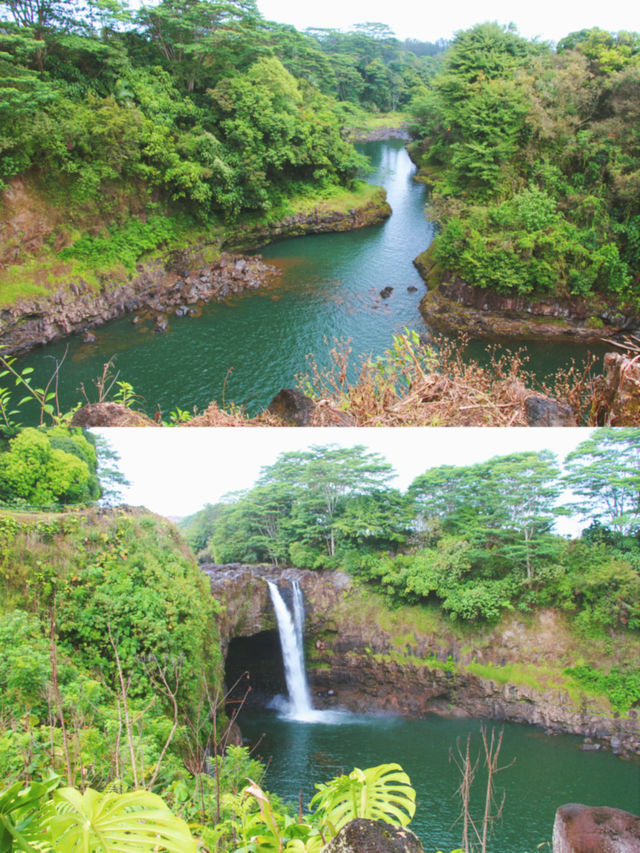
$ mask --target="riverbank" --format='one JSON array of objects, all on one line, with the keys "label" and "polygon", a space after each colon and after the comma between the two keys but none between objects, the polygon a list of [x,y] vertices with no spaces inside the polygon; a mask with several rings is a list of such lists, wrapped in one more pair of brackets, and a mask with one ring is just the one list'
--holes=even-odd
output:
[{"label": "riverbank", "polygon": [[505,296],[492,290],[471,286],[449,271],[441,269],[433,257],[433,245],[415,259],[414,263],[429,289],[420,304],[420,311],[430,328],[447,335],[465,335],[474,339],[507,339],[515,341],[565,341],[586,344],[591,344],[614,338],[636,330],[640,327],[640,315],[631,311],[618,308],[603,298],[587,300],[577,297],[564,299],[552,298],[529,299],[522,296]]},{"label": "riverbank", "polygon": [[351,142],[358,143],[398,139],[406,141],[410,140],[408,128],[411,117],[409,113],[399,111],[386,113],[367,113],[363,112],[354,120],[348,123],[345,129],[348,138]]},{"label": "riverbank", "polygon": [[[279,216],[244,218],[232,227],[219,226],[195,230],[185,236],[185,245],[164,247],[141,258],[132,272],[119,265],[111,269],[84,271],[76,265],[45,255],[20,268],[7,263],[0,276],[0,342],[4,354],[22,355],[31,349],[82,332],[90,338],[92,329],[125,314],[141,311],[153,312],[158,329],[163,329],[168,311],[182,314],[195,312],[208,301],[224,299],[236,293],[269,285],[277,278],[277,272],[254,258],[245,258],[228,254],[253,250],[275,240],[306,234],[348,231],[383,222],[391,213],[384,189],[361,183],[352,193],[342,189],[318,202],[306,197],[290,200]],[[44,214],[32,222],[32,233],[26,239],[36,250],[49,237]],[[15,285],[21,274],[31,281],[23,288],[39,294],[23,299]],[[16,214],[10,229],[5,222],[5,232],[25,222]]]},{"label": "riverbank", "polygon": [[[527,615],[507,615],[497,625],[463,628],[450,622],[438,609],[414,606],[389,609],[377,593],[356,583],[345,573],[204,564],[201,568],[209,578],[213,595],[226,605],[220,624],[222,650],[227,659],[227,681],[244,668],[269,674],[275,670],[268,660],[266,631],[274,631],[273,613],[264,579],[268,577],[285,587],[297,579],[304,593],[307,616],[305,642],[310,681],[319,708],[341,706],[356,712],[386,711],[417,718],[433,714],[482,718],[542,726],[549,733],[570,733],[585,737],[585,749],[610,748],[618,753],[640,754],[640,721],[637,706],[622,714],[605,695],[586,692],[565,671],[579,660],[604,669],[634,662],[640,652],[637,636],[618,634],[608,642],[579,636],[562,613],[545,608]],[[233,638],[243,637],[243,655],[261,654],[260,668],[235,652],[231,661],[229,651]],[[256,695],[269,693],[268,677],[256,676]],[[273,654],[280,653],[276,639]]]}]

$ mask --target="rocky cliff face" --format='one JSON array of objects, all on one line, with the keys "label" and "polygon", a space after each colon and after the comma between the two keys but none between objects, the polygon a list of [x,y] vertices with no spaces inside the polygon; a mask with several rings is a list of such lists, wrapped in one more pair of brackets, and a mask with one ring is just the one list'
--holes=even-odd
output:
[{"label": "rocky cliff face", "polygon": [[561,615],[545,610],[529,620],[511,616],[498,626],[462,634],[437,615],[418,608],[386,609],[376,596],[355,586],[349,576],[339,572],[315,572],[259,566],[218,566],[210,564],[201,568],[209,576],[213,595],[226,604],[221,623],[222,645],[225,654],[233,637],[247,637],[276,629],[265,578],[276,580],[283,589],[297,578],[304,592],[307,610],[306,633],[306,658],[312,690],[318,707],[337,705],[356,711],[382,710],[418,717],[433,713],[504,720],[541,726],[550,732],[572,733],[586,737],[585,748],[612,747],[617,753],[640,753],[640,721],[634,709],[626,717],[612,713],[607,701],[589,698],[569,690],[560,672],[576,658],[576,640],[567,631]]},{"label": "rocky cliff face", "polygon": [[597,422],[607,426],[634,427],[640,426],[640,368],[634,351],[627,353],[606,353],[604,359],[604,375],[600,390],[600,411],[596,413]]},{"label": "rocky cliff face", "polygon": [[126,280],[105,278],[98,293],[82,280],[72,281],[68,286],[48,296],[29,302],[19,302],[0,311],[0,343],[8,354],[23,354],[35,346],[44,345],[76,333],[90,334],[89,330],[126,314],[145,311],[155,317],[156,327],[160,332],[167,326],[169,314],[186,315],[196,311],[207,302],[224,299],[235,293],[266,286],[277,279],[278,271],[257,258],[222,253],[218,261],[193,271],[176,269],[176,259],[158,260],[138,265],[137,272]]}]

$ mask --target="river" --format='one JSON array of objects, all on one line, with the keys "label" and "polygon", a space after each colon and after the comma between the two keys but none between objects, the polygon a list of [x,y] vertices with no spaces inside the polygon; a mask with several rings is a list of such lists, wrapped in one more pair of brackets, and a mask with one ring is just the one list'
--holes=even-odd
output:
[{"label": "river", "polygon": [[[407,771],[417,792],[417,811],[411,826],[423,843],[426,853],[441,850],[447,853],[460,845],[461,826],[453,826],[460,806],[454,794],[460,781],[455,767],[449,760],[449,750],[472,733],[472,751],[475,755],[480,745],[480,721],[431,717],[420,721],[397,717],[346,715],[333,724],[292,722],[272,711],[246,713],[239,721],[244,736],[255,742],[265,733],[255,752],[269,763],[263,787],[297,804],[300,790],[306,807],[314,791],[314,783],[327,781],[340,773],[396,761]],[[536,727],[505,724],[500,766],[516,762],[496,777],[497,790],[506,794],[502,820],[497,823],[489,848],[492,853],[532,853],[544,842],[550,841],[556,807],[569,802],[610,806],[637,813],[640,802],[640,763],[636,760],[624,761],[608,752],[583,752],[580,738],[572,736],[549,736]],[[483,779],[480,771],[474,787],[473,816],[481,815],[483,806]]]},{"label": "river", "polygon": [[[427,330],[418,308],[426,287],[411,262],[433,239],[434,229],[425,216],[426,190],[414,177],[415,169],[400,140],[366,143],[360,147],[370,157],[373,169],[367,180],[385,187],[394,213],[385,224],[347,233],[315,235],[274,243],[260,253],[283,271],[279,285],[234,297],[227,302],[205,305],[200,317],[171,317],[168,331],[156,334],[152,318],[135,326],[127,316],[95,330],[96,342],[83,344],[79,336],[40,349],[19,360],[20,367],[33,366],[36,384],[45,384],[69,346],[61,374],[60,397],[64,409],[81,399],[80,388],[83,384],[89,398],[96,399],[95,382],[107,360],[115,355],[115,367],[141,398],[141,407],[151,414],[158,408],[166,415],[177,406],[185,410],[202,409],[211,401],[240,403],[251,415],[264,408],[279,389],[296,385],[296,376],[305,370],[307,354],[313,353],[319,364],[327,364],[333,341],[351,339],[353,354],[380,354],[390,346],[393,334],[407,327],[425,334]],[[566,344],[528,345],[532,368],[544,376],[574,356],[583,357],[585,350]],[[472,355],[482,357],[486,345],[474,343]],[[385,286],[394,288],[386,300],[379,293]]]}]

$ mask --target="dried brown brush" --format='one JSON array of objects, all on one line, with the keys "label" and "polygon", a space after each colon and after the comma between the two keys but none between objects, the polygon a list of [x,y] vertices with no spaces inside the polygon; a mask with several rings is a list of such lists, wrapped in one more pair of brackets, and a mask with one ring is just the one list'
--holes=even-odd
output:
[{"label": "dried brown brush", "polygon": [[607,407],[604,400],[604,377],[596,372],[598,358],[591,353],[582,366],[577,365],[573,359],[567,367],[558,369],[554,375],[540,385],[540,389],[544,394],[554,399],[565,402],[571,407],[576,417],[576,422],[581,425],[588,426],[607,425]]},{"label": "dried brown brush", "polygon": [[212,402],[203,413],[179,425],[185,427],[247,427],[270,426],[282,426],[281,420],[265,411],[254,417],[249,417],[243,409],[232,406],[230,411],[225,411],[216,402]]},{"label": "dried brown brush", "polygon": [[349,380],[351,351],[350,342],[336,342],[330,353],[333,364],[321,369],[313,357],[308,357],[310,372],[298,377],[299,387],[316,400],[320,419],[329,408],[347,415],[354,426],[509,426],[526,425],[525,400],[531,393],[526,386],[533,381],[521,353],[492,351],[489,366],[483,366],[471,359],[463,359],[465,341],[433,340],[433,346],[424,347],[414,331],[395,336],[392,348],[380,359],[362,358],[355,371],[355,379]]}]

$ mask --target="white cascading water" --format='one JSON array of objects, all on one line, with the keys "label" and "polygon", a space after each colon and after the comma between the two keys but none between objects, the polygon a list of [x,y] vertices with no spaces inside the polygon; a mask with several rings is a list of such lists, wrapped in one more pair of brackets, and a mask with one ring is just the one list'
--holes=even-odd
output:
[{"label": "white cascading water", "polygon": [[297,581],[293,581],[293,617],[284,601],[276,584],[267,580],[277,622],[284,664],[286,684],[289,695],[288,717],[297,720],[312,720],[317,714],[312,707],[309,688],[304,665],[303,642],[304,612],[302,593]]}]

